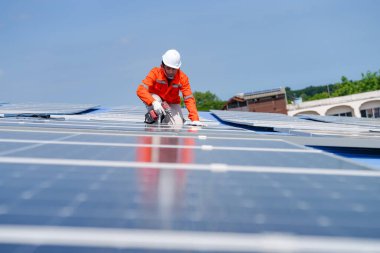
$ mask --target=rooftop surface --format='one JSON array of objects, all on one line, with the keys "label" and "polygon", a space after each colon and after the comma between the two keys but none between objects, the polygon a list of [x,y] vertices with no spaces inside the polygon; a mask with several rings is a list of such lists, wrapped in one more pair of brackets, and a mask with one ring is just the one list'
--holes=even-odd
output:
[{"label": "rooftop surface", "polygon": [[134,106],[105,108],[95,105],[12,105],[2,104],[0,111],[0,252],[208,252],[380,252],[380,125],[378,120],[343,119],[292,117],[275,114],[217,111],[199,113],[202,121],[207,123],[206,127],[154,125],[144,125],[144,107]]}]

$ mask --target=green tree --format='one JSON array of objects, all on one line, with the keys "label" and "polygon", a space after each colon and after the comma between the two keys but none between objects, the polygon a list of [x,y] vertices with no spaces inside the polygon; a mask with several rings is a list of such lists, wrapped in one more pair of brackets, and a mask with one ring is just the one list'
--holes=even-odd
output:
[{"label": "green tree", "polygon": [[289,87],[285,87],[286,95],[287,99],[287,103],[290,104],[297,99],[295,92]]},{"label": "green tree", "polygon": [[346,76],[342,76],[340,82],[333,84],[324,85],[318,86],[310,86],[303,89],[297,90],[291,90],[288,86],[286,89],[289,104],[292,101],[297,98],[302,97],[303,101],[308,101],[331,97],[345,96],[348,95],[377,90],[380,90],[380,70],[377,72],[368,72],[364,74],[362,72],[362,79],[355,81],[349,80]]},{"label": "green tree", "polygon": [[309,100],[316,100],[323,99],[331,97],[330,96],[328,92],[324,92],[316,94],[315,95],[309,98]]},{"label": "green tree", "polygon": [[346,78],[348,77],[342,76],[341,79],[341,83],[338,83],[337,85],[337,89],[334,91],[333,96],[333,97],[349,95],[354,93],[356,88],[354,82],[351,81]]},{"label": "green tree", "polygon": [[372,90],[376,90],[380,89],[380,70],[378,74],[377,72],[372,73],[368,71],[366,74],[363,74],[362,72],[362,81],[361,79],[359,84],[360,90],[360,92],[363,92]]},{"label": "green tree", "polygon": [[[223,105],[227,102],[220,99],[214,94],[209,91],[204,92],[194,91],[193,94],[197,104],[197,109],[200,111],[208,111],[212,109],[214,109],[219,110],[223,108]],[[183,101],[182,104],[183,106]]]}]

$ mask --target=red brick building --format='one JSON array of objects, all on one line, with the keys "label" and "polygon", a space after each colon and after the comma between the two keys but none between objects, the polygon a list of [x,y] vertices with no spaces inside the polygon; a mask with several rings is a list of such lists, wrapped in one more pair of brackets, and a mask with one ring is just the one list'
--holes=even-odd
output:
[{"label": "red brick building", "polygon": [[271,113],[278,113],[287,114],[287,102],[285,90],[284,88],[275,89],[253,92],[239,94],[229,99],[227,103],[224,105],[223,110],[238,111],[264,112]]}]

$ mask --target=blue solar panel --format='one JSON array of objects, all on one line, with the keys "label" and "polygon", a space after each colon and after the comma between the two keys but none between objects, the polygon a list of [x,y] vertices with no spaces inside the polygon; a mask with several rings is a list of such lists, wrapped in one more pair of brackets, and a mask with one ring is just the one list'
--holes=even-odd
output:
[{"label": "blue solar panel", "polygon": [[[2,180],[0,197],[2,201],[0,220],[1,224],[13,224],[106,227],[117,228],[123,227],[145,229],[166,229],[198,231],[216,231],[254,233],[269,231],[288,232],[299,234],[371,237],[376,238],[380,231],[380,220],[376,218],[380,210],[378,193],[380,189],[379,178],[366,177],[313,175],[270,173],[231,172],[219,173],[207,171],[152,169],[131,169],[85,168],[62,166],[42,166],[9,165],[1,167]],[[164,189],[160,187],[168,187],[166,194],[160,195]]]},{"label": "blue solar panel", "polygon": [[18,120],[2,118],[0,122],[0,252],[254,252],[325,252],[348,251],[377,252],[379,248],[380,222],[380,172],[373,169],[327,153],[289,142],[281,137],[259,135],[252,131],[213,124],[206,128],[186,127],[176,129],[154,126],[146,126],[135,119],[125,122],[112,120],[107,121],[73,118],[60,122],[53,120]]}]

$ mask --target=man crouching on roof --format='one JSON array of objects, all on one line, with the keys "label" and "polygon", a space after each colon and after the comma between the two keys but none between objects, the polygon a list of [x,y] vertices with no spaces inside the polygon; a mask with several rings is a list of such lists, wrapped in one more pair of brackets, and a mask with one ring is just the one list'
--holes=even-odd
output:
[{"label": "man crouching on roof", "polygon": [[194,96],[193,96],[187,75],[180,69],[181,63],[180,53],[176,49],[172,49],[165,52],[165,53],[162,57],[161,67],[154,67],[138,87],[137,90],[137,96],[144,102],[147,107],[148,112],[145,116],[145,122],[151,124],[160,121],[164,123],[176,125],[183,125],[185,121],[181,109],[179,91],[181,91],[186,107],[189,113],[190,125],[201,126],[205,125],[199,121],[199,117]]}]

